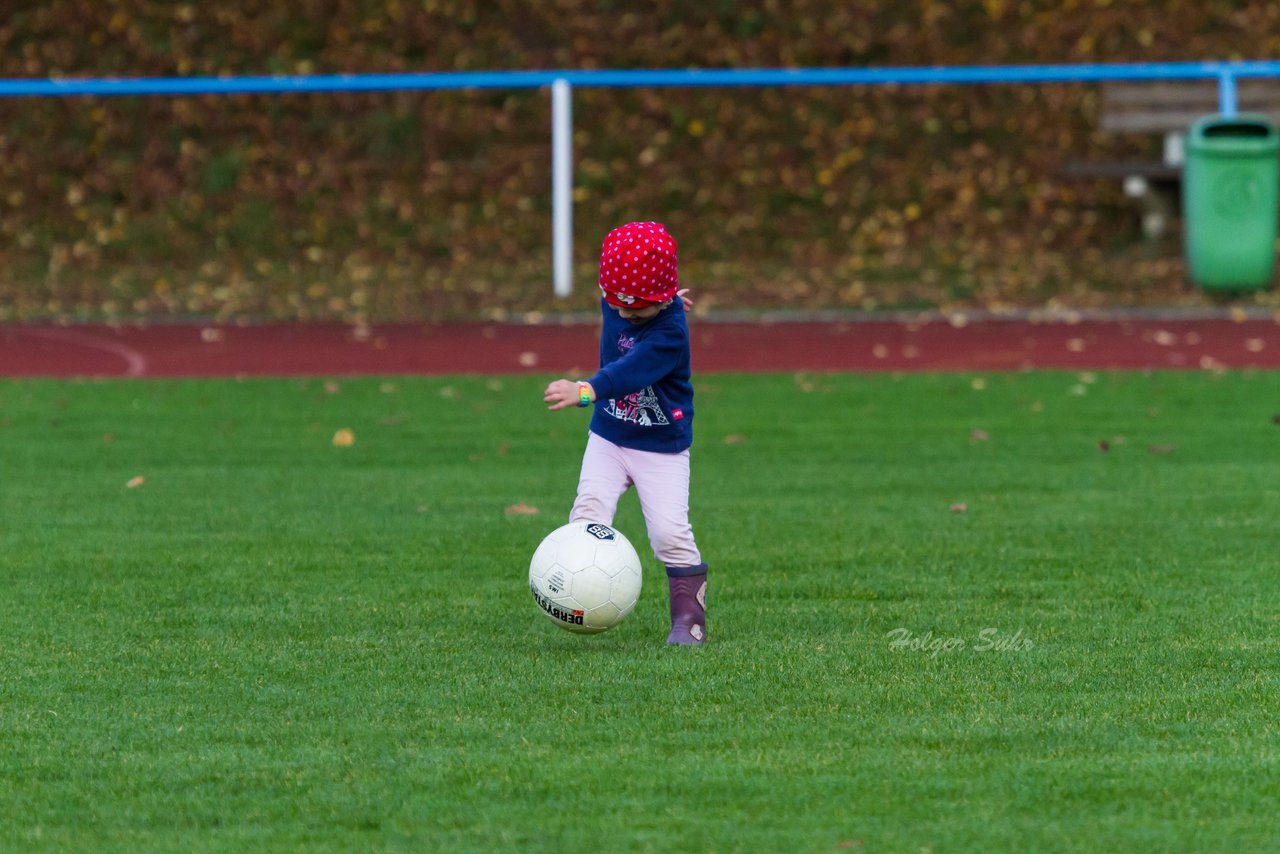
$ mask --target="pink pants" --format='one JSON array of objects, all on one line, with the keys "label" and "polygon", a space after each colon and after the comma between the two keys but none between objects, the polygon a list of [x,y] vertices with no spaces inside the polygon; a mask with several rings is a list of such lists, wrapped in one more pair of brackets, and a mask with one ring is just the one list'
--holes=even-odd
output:
[{"label": "pink pants", "polygon": [[612,524],[619,500],[629,486],[635,484],[651,546],[656,557],[668,567],[694,567],[702,563],[689,520],[690,455],[688,450],[678,453],[647,452],[623,448],[590,432],[581,469],[577,497],[570,515],[570,521],[595,521]]}]

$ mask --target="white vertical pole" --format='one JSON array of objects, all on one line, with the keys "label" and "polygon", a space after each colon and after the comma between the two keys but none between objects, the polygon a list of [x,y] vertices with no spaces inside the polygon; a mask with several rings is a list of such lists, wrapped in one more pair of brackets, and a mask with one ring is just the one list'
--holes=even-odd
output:
[{"label": "white vertical pole", "polygon": [[556,79],[552,85],[552,194],[554,295],[567,298],[572,292],[572,235],[573,231],[572,168],[572,109],[571,86],[566,79]]}]

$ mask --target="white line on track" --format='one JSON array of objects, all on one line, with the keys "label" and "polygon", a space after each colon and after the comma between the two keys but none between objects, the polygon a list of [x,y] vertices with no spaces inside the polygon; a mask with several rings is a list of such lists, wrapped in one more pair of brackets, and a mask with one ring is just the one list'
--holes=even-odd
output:
[{"label": "white line on track", "polygon": [[91,334],[69,329],[25,329],[18,327],[12,331],[32,337],[109,353],[123,360],[126,366],[123,377],[141,377],[146,375],[148,364],[146,357],[138,351],[124,344]]}]

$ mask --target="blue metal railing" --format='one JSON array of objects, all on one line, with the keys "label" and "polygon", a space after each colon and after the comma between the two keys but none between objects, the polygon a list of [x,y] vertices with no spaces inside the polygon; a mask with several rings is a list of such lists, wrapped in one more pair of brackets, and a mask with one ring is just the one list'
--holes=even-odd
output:
[{"label": "blue metal railing", "polygon": [[1280,61],[1217,61],[1160,63],[941,67],[614,70],[550,70],[382,74],[247,76],[164,78],[100,78],[0,79],[0,97],[142,96],[227,95],[550,88],[552,95],[553,274],[555,294],[566,297],[571,291],[572,177],[571,88],[792,86],[1083,83],[1108,81],[1217,80],[1220,113],[1233,116],[1237,110],[1237,81],[1243,78],[1280,77]]},{"label": "blue metal railing", "polygon": [[542,70],[482,72],[437,72],[384,74],[247,76],[164,78],[94,78],[0,79],[0,97],[41,96],[229,95],[416,90],[541,88],[563,79],[572,87],[704,87],[826,85],[1005,84],[1126,80],[1211,79],[1232,88],[1238,79],[1250,77],[1280,77],[1280,61],[1236,61],[1218,62],[945,67],[599,70]]}]

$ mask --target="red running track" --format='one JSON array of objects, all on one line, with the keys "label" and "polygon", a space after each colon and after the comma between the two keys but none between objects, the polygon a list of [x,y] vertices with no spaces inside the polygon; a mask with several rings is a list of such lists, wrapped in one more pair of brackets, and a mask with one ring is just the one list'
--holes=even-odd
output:
[{"label": "red running track", "polygon": [[[695,371],[1005,371],[1035,369],[1157,369],[1280,368],[1280,317],[1237,317],[1034,319],[935,317],[913,321],[870,319],[817,321],[723,322],[693,317],[691,327]],[[533,373],[570,376],[591,373],[597,358],[597,325],[474,323],[453,325],[389,325],[361,329],[340,325],[199,326],[195,325],[50,326],[0,325],[0,377],[336,376],[345,375]]]}]

